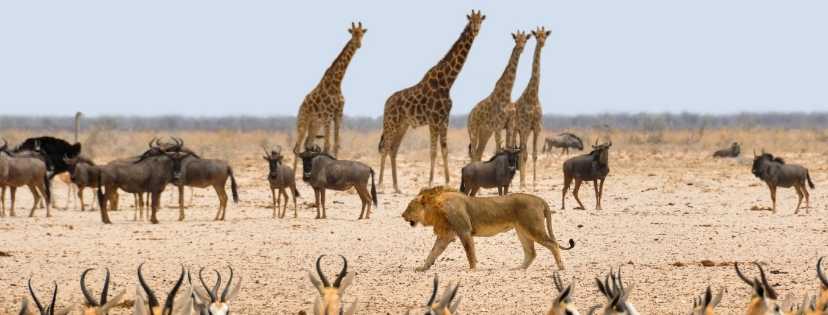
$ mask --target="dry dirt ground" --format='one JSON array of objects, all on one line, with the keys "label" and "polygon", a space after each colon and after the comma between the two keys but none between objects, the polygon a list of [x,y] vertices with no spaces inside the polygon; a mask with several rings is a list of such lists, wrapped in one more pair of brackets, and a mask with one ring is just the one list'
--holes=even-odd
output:
[{"label": "dry dirt ground", "polygon": [[[198,189],[185,221],[179,223],[170,192],[165,192],[159,225],[132,221],[131,199],[122,194],[122,211],[113,213],[113,225],[101,225],[99,212],[81,212],[76,209],[54,211],[54,218],[47,218],[41,209],[34,218],[25,217],[31,202],[28,191],[19,192],[18,218],[0,218],[0,310],[5,314],[15,313],[30,276],[42,298],[47,296],[53,280],[60,286],[59,304],[67,306],[82,300],[77,279],[84,268],[99,268],[91,277],[90,286],[99,293],[103,267],[111,268],[114,291],[128,290],[127,299],[132,302],[136,286],[136,268],[143,261],[149,282],[159,292],[168,292],[183,263],[189,269],[234,267],[244,278],[240,296],[231,304],[235,314],[291,314],[310,309],[316,292],[306,276],[318,254],[345,255],[357,276],[346,297],[347,303],[358,298],[360,314],[398,314],[427,300],[433,275],[438,274],[444,282],[460,279],[463,314],[539,314],[548,309],[557,293],[552,283],[551,273],[557,269],[549,252],[539,246],[537,259],[527,271],[511,271],[523,260],[521,246],[513,230],[491,238],[477,238],[478,270],[470,272],[461,245],[455,241],[428,272],[414,272],[414,268],[422,263],[435,240],[430,228],[412,228],[399,217],[409,200],[426,184],[428,163],[423,154],[401,154],[401,179],[404,195],[391,194],[389,175],[380,198],[380,207],[369,220],[358,221],[359,199],[353,192],[328,193],[328,220],[315,220],[310,187],[300,182],[299,218],[271,219],[270,195],[265,183],[266,165],[254,151],[233,158],[241,193],[241,203],[230,205],[225,223],[212,221],[217,203],[212,190]],[[601,301],[593,281],[613,267],[622,266],[625,280],[635,287],[630,299],[642,314],[686,314],[694,298],[708,286],[727,288],[719,309],[726,314],[739,314],[751,292],[735,275],[732,262],[761,261],[770,271],[771,282],[783,296],[796,295],[795,300],[819,287],[814,273],[817,257],[828,254],[828,199],[823,192],[828,186],[828,160],[825,153],[785,152],[790,161],[807,165],[818,188],[812,192],[810,214],[793,215],[796,197],[792,189],[780,190],[779,213],[751,209],[770,206],[768,188],[750,174],[749,148],[745,159],[711,160],[708,150],[632,150],[616,143],[611,152],[611,173],[605,185],[604,210],[595,211],[591,185],[580,191],[588,210],[573,210],[574,200],[568,196],[567,209],[553,214],[555,234],[559,240],[576,239],[576,248],[563,254],[563,279],[575,279],[574,297],[582,312]],[[517,190],[539,194],[557,210],[560,206],[562,157],[556,154],[540,158],[537,186]],[[461,152],[451,152],[452,186],[457,186],[459,170],[466,158]],[[339,270],[340,262],[332,256],[323,266],[331,278]],[[59,206],[65,202],[65,188],[58,182],[55,189]],[[378,171],[377,155],[360,157]],[[131,314],[131,310],[119,308],[113,314]],[[702,267],[703,260],[713,261],[714,266]]]}]

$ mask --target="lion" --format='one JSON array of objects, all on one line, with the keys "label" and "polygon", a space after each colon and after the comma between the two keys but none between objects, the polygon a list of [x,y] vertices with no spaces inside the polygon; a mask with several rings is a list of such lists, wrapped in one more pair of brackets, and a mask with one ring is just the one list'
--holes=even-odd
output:
[{"label": "lion", "polygon": [[453,189],[441,186],[439,187],[423,189],[408,205],[402,216],[413,228],[419,223],[425,226],[432,226],[437,237],[434,245],[423,266],[417,267],[415,271],[424,271],[429,269],[450,243],[459,237],[466,253],[471,270],[475,270],[477,262],[473,236],[487,237],[515,229],[524,251],[524,262],[517,269],[527,269],[536,256],[533,243],[537,242],[551,251],[559,269],[564,269],[560,254],[560,249],[567,250],[572,249],[576,243],[570,238],[568,248],[560,247],[553,233],[550,207],[544,200],[536,196],[527,194],[516,194],[494,197],[470,197]]}]

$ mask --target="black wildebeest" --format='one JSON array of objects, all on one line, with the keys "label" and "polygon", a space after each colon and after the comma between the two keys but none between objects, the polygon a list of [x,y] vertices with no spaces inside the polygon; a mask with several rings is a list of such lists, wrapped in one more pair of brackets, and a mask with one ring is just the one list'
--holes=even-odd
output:
[{"label": "black wildebeest", "polygon": [[715,151],[713,155],[714,158],[721,158],[732,157],[734,158],[739,156],[741,151],[740,148],[740,144],[737,142],[733,142],[731,146],[728,148]]},{"label": "black wildebeest", "polygon": [[579,189],[583,181],[593,181],[596,197],[596,209],[600,211],[603,192],[603,187],[604,181],[609,172],[608,160],[609,156],[609,152],[612,142],[598,145],[596,139],[596,144],[592,146],[593,150],[589,153],[571,158],[564,162],[563,166],[564,178],[564,184],[562,192],[562,204],[561,209],[565,209],[565,201],[567,192],[573,179],[575,180],[575,185],[573,191],[574,196],[579,205],[576,209],[585,209],[578,196]]},{"label": "black wildebeest", "polygon": [[35,152],[25,151],[21,151],[16,153],[9,151],[7,142],[3,139],[3,144],[0,148],[0,205],[0,216],[5,216],[4,205],[5,193],[6,187],[9,187],[11,200],[10,207],[10,215],[15,217],[16,188],[22,186],[27,186],[30,190],[33,196],[34,201],[30,212],[29,217],[34,216],[34,212],[42,196],[45,201],[46,207],[47,217],[51,217],[50,204],[51,199],[50,184],[47,167],[43,157],[37,146],[34,147]]},{"label": "black wildebeest", "polygon": [[[180,161],[185,155],[174,153],[165,153],[161,155],[147,157],[133,162],[115,161],[100,167],[100,177],[97,192],[102,221],[106,224],[111,224],[106,204],[108,200],[113,200],[116,196],[117,190],[121,189],[129,193],[138,194],[146,192],[150,194],[150,206],[151,210],[150,221],[154,224],[159,223],[156,215],[160,204],[160,197],[167,185],[173,182],[173,168],[176,160]],[[101,188],[105,188],[105,193]]]},{"label": "black wildebeest", "polygon": [[[77,196],[80,202],[81,207],[81,211],[85,211],[85,205],[83,197],[83,191],[85,188],[89,188],[93,189],[98,186],[98,183],[100,168],[90,159],[81,155],[79,155],[73,158],[65,157],[64,161],[67,165],[71,182],[77,186]],[[94,202],[91,204],[94,209]]]},{"label": "black wildebeest", "polygon": [[[325,197],[326,189],[343,191],[351,188],[355,188],[362,202],[361,212],[358,219],[369,219],[371,210],[371,201],[376,206],[378,202],[374,179],[374,170],[366,164],[357,161],[339,160],[328,154],[323,152],[317,144],[306,148],[305,152],[299,153],[303,166],[303,180],[314,188],[317,211],[317,219],[326,218]],[[370,176],[371,189],[369,194],[367,185]]]},{"label": "black wildebeest", "polygon": [[809,200],[809,193],[806,187],[806,180],[811,189],[815,187],[810,177],[808,169],[800,165],[794,164],[786,164],[783,159],[764,152],[760,155],[756,155],[754,151],[754,159],[752,169],[752,173],[758,178],[764,181],[768,186],[773,204],[772,211],[776,213],[776,193],[777,187],[789,188],[794,187],[798,196],[798,201],[795,213],[798,213],[803,197],[806,199],[806,213],[810,207]]},{"label": "black wildebeest", "polygon": [[544,145],[542,149],[543,153],[551,152],[553,148],[562,148],[562,154],[568,154],[570,148],[576,149],[580,151],[584,149],[582,140],[577,136],[571,133],[561,133],[556,136],[551,138],[549,137],[545,138]]},{"label": "black wildebeest", "polygon": [[[278,146],[276,150],[271,150],[269,153],[266,149],[263,159],[267,161],[269,166],[268,181],[272,196],[273,206],[273,218],[281,218],[285,217],[289,196],[285,189],[290,189],[293,198],[294,210],[294,218],[298,217],[297,203],[296,200],[299,195],[295,181],[294,172],[292,168],[283,164],[283,158],[281,146]],[[285,202],[281,211],[278,208],[281,203],[282,196],[284,196]],[[279,190],[277,198],[276,188]]]},{"label": "black wildebeest", "polygon": [[485,162],[473,162],[463,167],[461,171],[461,176],[460,191],[474,197],[480,188],[494,188],[496,187],[500,196],[508,194],[509,188],[518,166],[518,161],[520,157],[520,148],[510,148],[501,150]]}]

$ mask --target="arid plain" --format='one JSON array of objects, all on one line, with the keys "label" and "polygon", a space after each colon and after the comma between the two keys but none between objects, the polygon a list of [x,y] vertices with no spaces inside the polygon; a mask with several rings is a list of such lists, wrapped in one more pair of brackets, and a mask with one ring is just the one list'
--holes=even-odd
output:
[{"label": "arid plain", "polygon": [[[399,314],[424,303],[430,293],[432,277],[437,273],[443,281],[461,280],[462,314],[540,314],[548,309],[556,295],[551,276],[556,267],[549,252],[540,247],[534,264],[526,271],[510,270],[522,261],[522,250],[514,232],[476,240],[479,262],[478,269],[470,272],[460,242],[453,243],[429,272],[415,272],[435,242],[430,228],[412,228],[399,217],[408,202],[428,181],[428,140],[423,130],[417,130],[404,141],[400,169],[402,194],[392,194],[389,171],[371,219],[358,221],[359,200],[354,192],[328,193],[328,220],[314,220],[313,191],[300,181],[299,218],[293,220],[291,207],[286,219],[273,219],[262,146],[282,145],[286,153],[290,151],[289,135],[260,132],[174,132],[202,156],[229,159],[239,182],[241,203],[230,205],[225,222],[213,222],[217,201],[213,189],[196,189],[185,222],[177,222],[177,208],[169,189],[164,193],[159,225],[133,221],[132,198],[122,193],[121,211],[111,213],[114,225],[102,225],[98,211],[80,212],[73,203],[69,209],[54,211],[51,219],[40,209],[34,218],[25,217],[32,202],[27,190],[18,191],[18,218],[0,218],[0,306],[3,314],[14,314],[26,293],[26,281],[30,276],[42,298],[47,295],[54,280],[60,286],[59,303],[67,307],[82,301],[78,280],[84,268],[111,268],[114,291],[127,290],[126,303],[113,314],[129,314],[137,283],[136,268],[143,261],[148,279],[155,291],[167,293],[183,264],[194,271],[203,265],[211,269],[231,265],[244,277],[241,292],[231,309],[238,314],[292,314],[310,310],[316,293],[306,274],[319,254],[346,256],[357,275],[345,301],[359,300],[359,314]],[[769,269],[771,283],[783,297],[792,295],[795,302],[818,287],[815,270],[817,257],[828,254],[828,199],[823,192],[828,186],[828,133],[822,130],[785,130],[741,129],[735,130],[645,132],[584,130],[576,131],[591,143],[597,136],[614,141],[610,156],[610,174],[605,184],[604,209],[596,212],[591,184],[580,191],[587,210],[573,210],[574,200],[568,195],[566,210],[561,210],[562,163],[566,157],[557,152],[539,156],[537,185],[520,188],[516,177],[512,190],[538,194],[554,208],[553,227],[558,240],[575,239],[577,247],[564,253],[563,279],[575,281],[574,298],[582,313],[602,300],[593,281],[620,265],[626,282],[635,286],[629,299],[642,314],[686,314],[705,286],[727,289],[719,309],[726,314],[741,314],[751,291],[734,273],[733,263],[759,261]],[[767,187],[750,173],[752,149],[765,149],[809,168],[817,188],[812,191],[810,214],[793,215],[797,194],[791,189],[780,190],[778,214],[762,209],[771,206]],[[98,163],[141,153],[150,137],[168,133],[93,132],[80,135],[85,147]],[[359,160],[372,166],[379,175],[379,156],[376,150],[379,133],[344,132],[342,158]],[[452,130],[449,135],[451,187],[459,185],[459,170],[466,162],[466,130]],[[713,150],[726,147],[734,140],[743,143],[742,158],[713,160]],[[16,131],[2,134],[12,143],[44,132]],[[56,180],[54,194],[60,208],[66,204],[66,187]],[[330,258],[324,268],[330,276],[339,270],[340,262]],[[100,292],[102,273],[94,273],[89,282],[95,292]],[[444,183],[438,171],[435,183]]]}]

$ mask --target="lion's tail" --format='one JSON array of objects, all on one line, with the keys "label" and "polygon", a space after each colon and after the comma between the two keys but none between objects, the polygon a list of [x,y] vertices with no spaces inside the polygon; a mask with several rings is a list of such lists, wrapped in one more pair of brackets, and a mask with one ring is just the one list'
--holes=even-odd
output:
[{"label": "lion's tail", "polygon": [[[547,203],[545,206],[545,210],[544,210],[546,222],[547,229],[549,236],[552,240],[554,242],[557,244],[557,241],[554,235],[552,228],[552,220],[551,216],[552,212]],[[569,239],[569,248],[558,245],[561,250],[569,250],[575,247],[575,243],[573,239]]]}]

